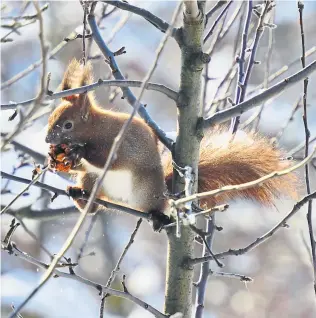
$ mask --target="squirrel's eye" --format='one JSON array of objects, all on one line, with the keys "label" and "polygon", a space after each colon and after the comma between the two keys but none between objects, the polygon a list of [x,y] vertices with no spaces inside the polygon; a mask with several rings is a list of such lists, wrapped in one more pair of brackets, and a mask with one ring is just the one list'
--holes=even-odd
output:
[{"label": "squirrel's eye", "polygon": [[73,123],[70,121],[66,121],[63,126],[64,129],[67,130],[71,130],[73,127]]}]

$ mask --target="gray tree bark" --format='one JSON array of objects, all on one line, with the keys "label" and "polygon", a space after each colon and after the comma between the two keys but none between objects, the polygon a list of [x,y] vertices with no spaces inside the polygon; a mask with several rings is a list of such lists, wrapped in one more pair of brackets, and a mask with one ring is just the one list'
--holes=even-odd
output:
[{"label": "gray tree bark", "polygon": [[[173,157],[176,163],[181,167],[189,166],[192,167],[195,180],[192,191],[196,192],[197,188],[199,153],[199,148],[202,135],[199,122],[202,115],[201,95],[202,91],[202,76],[203,65],[206,61],[208,57],[202,53],[202,45],[204,25],[204,2],[198,2],[199,13],[196,17],[191,15],[190,12],[186,12],[186,5],[184,11],[183,26],[181,30],[180,40],[182,64],[179,97],[177,104],[178,110],[178,132]],[[166,281],[165,306],[165,313],[172,314],[180,312],[186,317],[191,317],[192,307],[193,271],[193,267],[189,267],[184,265],[186,259],[193,257],[194,238],[194,234],[188,227],[182,226],[181,231],[181,237],[177,238],[175,233],[176,229],[174,227],[168,230],[168,251]],[[178,173],[174,170],[173,189],[173,193],[178,193],[184,189],[184,179],[180,177]]]}]

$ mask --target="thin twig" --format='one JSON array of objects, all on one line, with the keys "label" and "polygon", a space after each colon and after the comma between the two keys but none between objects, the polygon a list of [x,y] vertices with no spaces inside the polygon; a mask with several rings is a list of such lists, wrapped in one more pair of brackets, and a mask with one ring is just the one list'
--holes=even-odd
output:
[{"label": "thin twig", "polygon": [[301,106],[301,96],[299,96],[299,97],[295,102],[292,107],[292,109],[291,113],[289,117],[284,124],[280,129],[275,137],[276,140],[280,140],[284,133],[286,129],[293,120],[296,113]]},{"label": "thin twig", "polygon": [[[111,209],[115,209],[122,212],[135,216],[144,218],[148,220],[151,220],[150,214],[142,212],[117,204],[103,200],[99,199],[95,199],[94,202],[104,207]],[[57,195],[65,196],[69,197],[66,191],[40,182],[33,183],[33,186],[38,187],[51,192]],[[1,171],[1,177],[7,179],[15,181],[26,184],[31,184],[32,180],[27,179],[8,174],[8,173]],[[49,210],[47,211],[48,217],[53,217],[54,211],[59,214],[63,214],[63,210],[68,208],[62,208],[61,209]],[[89,194],[83,192],[82,197],[83,200],[89,200]],[[68,209],[70,213],[73,212],[73,206]],[[42,211],[37,213],[40,218],[41,213],[45,213]],[[25,215],[21,214],[16,214],[21,217]],[[36,216],[36,211],[32,215]],[[31,215],[26,215],[26,217],[31,217]]]},{"label": "thin twig", "polygon": [[[268,87],[268,82],[270,73],[270,69],[272,56],[274,45],[274,28],[270,27],[269,26],[268,32],[269,30],[268,49],[266,55],[266,60],[265,75],[263,85],[265,86],[262,88],[267,89]],[[253,130],[257,132],[260,121],[263,110],[266,104],[267,103],[262,103],[256,117],[256,122],[253,129]],[[275,10],[272,8],[271,18],[270,22],[273,26],[274,22],[275,14]]]},{"label": "thin twig", "polygon": [[[297,58],[288,64],[283,66],[268,77],[268,82],[269,84],[278,78],[287,71],[298,63],[301,62],[301,58]],[[264,82],[261,84],[260,84],[252,89],[249,89],[248,96],[253,94],[259,90],[264,88]],[[316,53],[316,46],[312,46],[307,52],[306,50],[305,56],[306,58]]]},{"label": "thin twig", "polygon": [[[268,11],[272,9],[271,6],[271,1],[267,0],[262,10],[262,12],[259,18],[259,19],[252,46],[251,47],[251,51],[249,60],[245,75],[243,81],[238,83],[238,87],[241,87],[240,95],[237,103],[237,101],[236,100],[236,104],[244,101],[246,95],[247,87],[249,82],[253,67],[256,63],[255,59],[260,40],[264,31],[265,25],[265,18]],[[240,122],[240,116],[237,116],[234,122],[234,126],[232,127],[232,131],[234,134],[237,130]]]},{"label": "thin twig", "polygon": [[[313,231],[312,208],[312,201],[308,201],[308,206],[307,221],[308,225],[309,233],[311,248],[313,270],[314,276],[314,291],[316,294],[316,244]],[[303,91],[303,118],[305,134],[305,157],[308,157],[309,151],[309,146],[310,132],[308,127],[307,106],[307,98],[308,78],[305,78],[304,82]],[[300,30],[301,34],[302,54],[301,59],[302,63],[302,67],[305,68],[305,38],[303,20],[303,14],[304,6],[303,2],[299,1],[298,2],[299,18]],[[311,192],[309,168],[308,163],[305,167],[305,177],[306,189],[308,196]]]},{"label": "thin twig", "polygon": [[243,282],[251,282],[254,280],[250,277],[245,275],[233,273],[221,272],[216,272],[212,270],[210,270],[209,273],[209,275],[214,276],[226,277],[231,278],[236,278]]},{"label": "thin twig", "polygon": [[[101,51],[108,61],[110,61],[112,70],[113,70],[113,75],[116,80],[125,80],[125,79],[116,62],[115,57],[112,51],[108,47],[104,41],[101,35],[97,26],[94,14],[90,12],[88,16],[88,20],[91,30],[93,33],[93,37],[96,43]],[[153,130],[164,145],[171,151],[173,142],[168,138],[163,130],[152,120],[144,106],[141,103],[138,107],[138,113]],[[128,102],[132,105],[136,104],[137,99],[129,88],[122,88],[123,95],[127,98]],[[120,3],[124,5],[126,4],[123,2],[114,2],[116,3]],[[109,1],[110,4],[113,4],[113,1]],[[143,86],[146,87],[147,83]]]},{"label": "thin twig", "polygon": [[[220,39],[224,39],[225,37],[228,33],[234,23],[235,22],[237,21],[237,17],[240,15],[242,7],[243,7],[243,3],[242,1],[238,7],[237,7],[233,13],[225,26],[220,34]],[[234,51],[236,51],[235,49]]]},{"label": "thin twig", "polygon": [[[1,16],[1,19],[4,20],[28,20],[37,19],[38,15],[37,13],[32,15],[23,15],[23,12],[22,15],[16,16]],[[49,6],[47,2],[46,4],[41,7],[41,12],[43,12],[48,9]]]},{"label": "thin twig", "polygon": [[[103,1],[103,2],[116,7],[122,10],[125,10],[131,12],[144,18],[158,29],[163,32],[167,31],[169,27],[169,24],[165,21],[151,13],[151,12],[146,10],[122,1]],[[173,37],[176,33],[176,29],[173,28],[171,32],[171,36]]]},{"label": "thin twig", "polygon": [[205,43],[213,33],[215,28],[220,20],[221,20],[224,15],[229,8],[233,1],[234,0],[230,0],[222,11],[214,22],[212,26],[207,34],[204,38],[203,43]]},{"label": "thin twig", "polygon": [[97,213],[94,214],[90,222],[89,228],[87,230],[85,234],[85,238],[80,248],[79,247],[79,252],[77,256],[76,262],[80,262],[78,261],[83,257],[83,253],[86,246],[87,245],[90,234],[96,222],[99,215],[98,211]]},{"label": "thin twig", "polygon": [[37,175],[21,192],[15,196],[13,200],[9,203],[2,209],[0,214],[2,215],[4,213],[28,190],[31,186],[37,182],[37,181],[41,176],[48,168],[48,166],[44,168],[37,174]]},{"label": "thin twig", "polygon": [[40,107],[46,93],[46,77],[47,67],[48,47],[45,43],[44,36],[44,27],[42,13],[39,8],[37,2],[34,2],[34,5],[36,8],[38,16],[39,28],[39,36],[41,52],[43,62],[42,65],[42,71],[40,85],[40,89],[34,101],[34,103],[30,110],[26,114],[21,120],[17,127],[15,128],[13,132],[8,135],[3,141],[1,148],[2,152],[6,145],[17,135],[21,132],[24,127]]},{"label": "thin twig", "polygon": [[53,257],[52,253],[50,253],[48,249],[41,243],[37,237],[32,231],[28,229],[23,220],[18,218],[19,217],[15,216],[26,233],[35,240],[41,249],[52,259]]},{"label": "thin twig", "polygon": [[218,1],[206,14],[205,13],[206,19],[208,19],[217,11],[224,5],[226,4],[228,0],[222,0]]},{"label": "thin twig", "polygon": [[81,4],[83,8],[83,26],[82,43],[82,48],[83,58],[82,56],[83,63],[85,66],[87,58],[86,53],[86,40],[87,22],[87,15],[88,11],[89,3],[82,0],[81,3]]},{"label": "thin twig", "polygon": [[[40,66],[42,65],[43,61],[42,57],[41,59],[30,65],[28,67],[5,82],[1,84],[1,90],[2,90],[9,87],[36,69]],[[66,37],[49,53],[48,54],[47,59],[51,59],[52,58],[64,48],[67,44],[67,43],[76,39],[81,35],[75,30],[74,30]]]},{"label": "thin twig", "polygon": [[[156,317],[161,318],[169,318],[145,302],[134,296],[125,292],[106,287],[90,280],[84,278],[75,274],[71,274],[58,270],[55,267],[54,274],[58,277],[62,277],[70,279],[84,284],[92,287],[99,291],[103,290],[108,293],[112,296],[120,297],[129,300],[147,310],[151,313]],[[46,270],[50,266],[34,258],[28,254],[18,249],[15,243],[11,242],[8,252],[12,255],[24,260]],[[64,267],[64,265],[61,265],[57,267]]]},{"label": "thin twig", "polygon": [[[195,318],[199,318],[203,317],[204,307],[204,301],[206,290],[207,284],[210,268],[210,262],[205,262],[201,264],[200,275],[198,282],[196,284],[196,307]],[[208,246],[212,249],[212,242],[214,238],[215,230],[215,217],[213,214],[212,218],[207,220],[206,225],[206,232],[209,234],[206,239],[207,244],[204,244],[203,249],[203,256],[213,255],[209,253]]]},{"label": "thin twig", "polygon": [[[300,151],[304,150],[306,145],[306,141],[305,140],[302,142],[297,146],[287,153],[288,156],[293,156],[297,155]],[[310,144],[315,141],[316,141],[316,134],[309,139],[309,144]]]},{"label": "thin twig", "polygon": [[[106,284],[106,287],[110,287],[116,275],[120,269],[120,266],[123,260],[129,249],[134,242],[135,237],[139,229],[142,222],[142,221],[141,217],[137,222],[134,230],[131,235],[129,240],[117,262],[114,268],[111,272],[110,276]],[[100,318],[103,318],[105,301],[109,294],[103,292],[100,306],[99,315]]]},{"label": "thin twig", "polygon": [[304,79],[316,70],[316,60],[315,60],[303,69],[266,90],[259,94],[237,105],[227,109],[219,111],[204,121],[206,127],[221,123],[226,121],[236,116],[240,115],[256,106],[257,106],[271,98],[286,89],[290,88],[294,84]]},{"label": "thin twig", "polygon": [[[115,86],[123,88],[132,87],[141,87],[142,83],[141,81],[125,80],[126,79],[118,80],[104,80],[100,79],[96,82],[88,85],[82,86],[78,88],[70,89],[55,93],[51,95],[46,95],[44,100],[53,100],[57,99],[62,98],[76,94],[83,94],[87,92],[92,91],[102,86]],[[178,97],[178,93],[169,88],[163,84],[159,84],[148,82],[146,85],[145,89],[158,91],[164,94],[173,100],[176,101]],[[14,109],[18,106],[25,106],[30,104],[34,102],[36,98],[31,99],[17,103],[13,102],[6,104],[1,104],[1,110]]]},{"label": "thin twig", "polygon": [[[235,100],[235,105],[239,104],[240,100],[242,102],[241,98],[244,87],[243,85],[245,73],[244,75],[244,69],[245,59],[247,48],[248,36],[252,13],[252,0],[248,0],[247,14],[246,17],[243,30],[241,46],[240,54],[241,55],[236,58],[236,61],[238,65],[238,81],[236,89]],[[235,126],[239,124],[239,116],[236,116],[238,117],[232,119],[231,126],[232,131],[234,134],[235,130]]]},{"label": "thin twig", "polygon": [[[312,200],[316,199],[316,192],[306,196],[295,204],[293,208],[289,214],[284,218],[275,226],[265,234],[258,238],[253,242],[243,248],[237,249],[231,249],[225,252],[219,253],[215,255],[218,259],[233,255],[236,256],[242,255],[248,252],[267,240],[281,228],[284,228],[285,224],[287,224],[288,220],[294,216],[305,204]],[[213,259],[210,255],[205,257],[192,259],[187,262],[191,265],[196,265]]]}]

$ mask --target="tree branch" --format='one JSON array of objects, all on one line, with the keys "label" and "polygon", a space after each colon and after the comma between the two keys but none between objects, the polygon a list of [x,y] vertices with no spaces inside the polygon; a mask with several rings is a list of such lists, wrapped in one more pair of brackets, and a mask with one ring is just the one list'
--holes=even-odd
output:
[{"label": "tree branch", "polygon": [[[210,264],[209,262],[205,262],[201,264],[200,272],[200,276],[198,281],[196,285],[196,302],[195,306],[196,306],[195,318],[201,318],[203,317],[204,307],[204,302],[207,284],[208,279],[210,271]],[[213,215],[211,219],[210,217],[206,222],[206,232],[210,235],[206,238],[207,244],[203,244],[203,256],[213,255],[212,254],[208,252],[207,245],[211,248],[212,246],[212,242],[214,238],[215,230],[215,215]]]},{"label": "tree branch", "polygon": [[[99,31],[95,18],[94,14],[90,12],[88,16],[88,20],[91,30],[93,33],[93,37],[95,41],[102,53],[111,64],[113,75],[116,80],[125,80],[125,79],[116,62],[115,57],[112,51],[108,47],[104,41]],[[165,133],[153,120],[149,115],[147,111],[144,106],[145,105],[140,104],[138,108],[138,113],[153,130],[156,134],[162,143],[171,151],[173,142],[168,138],[167,138]],[[122,88],[122,92],[132,106],[135,105],[136,98],[132,92],[128,87],[124,87],[126,88]],[[111,0],[109,4],[113,4]],[[123,3],[124,2],[118,2]]]},{"label": "tree branch", "polygon": [[[99,199],[95,199],[94,202],[102,206],[110,209],[114,209],[119,211],[149,220],[151,219],[151,217],[148,213],[144,213],[133,209],[110,202]],[[32,185],[52,192],[57,195],[67,196],[69,197],[66,191],[40,182],[37,182]],[[8,173],[1,171],[1,177],[7,179],[13,180],[21,183],[28,184],[32,182],[32,180],[27,179],[8,174]],[[89,199],[89,194],[83,194],[83,195],[82,199],[87,200]],[[47,217],[50,217],[50,213],[49,211]],[[20,217],[24,216],[20,214]],[[40,212],[37,213],[40,214]],[[61,208],[60,211],[62,210]]]},{"label": "tree branch", "polygon": [[207,20],[218,10],[229,1],[227,0],[221,0],[217,2],[206,14],[206,18]]},{"label": "tree branch", "polygon": [[[132,295],[123,291],[116,290],[99,284],[92,281],[84,278],[75,274],[71,274],[60,271],[55,268],[53,271],[56,276],[71,279],[92,287],[96,289],[100,292],[103,290],[107,293],[112,296],[123,298],[128,300],[140,306],[151,313],[156,317],[161,318],[166,318],[168,317],[157,310],[151,306],[147,303]],[[46,270],[49,268],[49,265],[42,262],[38,260],[26,253],[18,249],[15,243],[11,242],[6,249],[2,245],[2,249],[7,250],[11,256],[13,255]]]},{"label": "tree branch", "polygon": [[[246,53],[248,41],[248,36],[251,19],[252,15],[252,11],[253,5],[252,0],[248,0],[247,15],[245,21],[242,37],[240,56],[237,57],[238,71],[238,80],[236,88],[235,100],[234,104],[237,105],[244,100],[246,86],[245,83],[245,74],[244,69]],[[235,133],[238,127],[240,120],[240,116],[236,116],[238,117],[233,118],[231,123],[231,127],[232,133]],[[250,65],[250,61],[249,63],[248,65]]]},{"label": "tree branch", "polygon": [[[214,256],[218,259],[223,258],[227,256],[236,255],[234,256],[242,255],[248,252],[267,240],[281,228],[285,227],[287,221],[291,218],[307,203],[311,200],[316,199],[316,192],[306,196],[301,200],[296,203],[290,213],[284,218],[274,227],[264,235],[258,238],[253,242],[243,248],[237,249],[231,249],[225,252],[219,253]],[[207,256],[205,257],[192,259],[187,262],[191,265],[196,265],[213,259],[212,256]]]},{"label": "tree branch", "polygon": [[283,91],[284,90],[290,88],[294,84],[304,79],[316,70],[316,60],[315,60],[303,69],[266,90],[259,94],[237,105],[232,107],[225,110],[219,111],[210,117],[204,120],[205,127],[213,126],[220,123],[224,122],[234,117],[241,115],[245,112],[257,106]]},{"label": "tree branch", "polygon": [[[311,247],[312,261],[313,270],[314,278],[314,291],[316,294],[316,244],[314,236],[313,224],[312,213],[312,201],[308,201],[308,207],[307,220]],[[309,146],[310,132],[308,127],[307,108],[307,98],[308,78],[305,78],[303,88],[303,119],[305,134],[305,157],[308,157],[309,150]],[[303,69],[305,67],[305,38],[303,20],[303,14],[304,6],[303,2],[299,1],[298,0],[299,20],[301,34],[302,52],[301,60]],[[308,196],[311,192],[310,181],[309,166],[305,164],[305,177],[306,189]]]},{"label": "tree branch", "polygon": [[[33,71],[37,68],[43,63],[43,59],[40,59],[26,68],[26,69],[17,74],[10,79],[5,82],[1,84],[1,90],[5,89],[9,87],[13,84],[21,79]],[[48,59],[52,58],[66,46],[68,42],[72,41],[78,38],[80,34],[75,30],[72,32],[59,43],[48,55]]]},{"label": "tree branch", "polygon": [[215,28],[216,27],[218,23],[222,18],[229,8],[233,1],[234,0],[229,0],[227,4],[223,10],[221,12],[214,22],[212,26],[207,34],[204,38],[203,43],[207,43],[206,42],[213,33]]},{"label": "tree branch", "polygon": [[[116,275],[120,269],[120,266],[123,260],[129,249],[134,242],[135,237],[139,229],[142,222],[142,221],[141,217],[137,222],[134,230],[131,235],[129,240],[117,262],[114,268],[111,272],[110,276],[106,284],[106,287],[110,287]],[[102,298],[100,306],[100,314],[99,318],[103,318],[104,308],[106,297],[110,296],[109,295],[108,293],[102,293]]]},{"label": "tree branch", "polygon": [[[52,94],[53,95],[46,95],[44,100],[53,100],[77,94],[82,94],[87,92],[92,91],[100,87],[105,86],[128,87],[141,87],[142,83],[141,81],[125,80],[105,80],[99,79],[97,82],[77,88],[66,90]],[[152,83],[148,82],[145,88],[149,90],[152,90],[160,92],[164,94],[176,102],[178,95],[179,94],[168,87],[162,84]],[[25,106],[30,104],[34,102],[35,98],[17,103],[18,102],[11,102],[7,104],[1,104],[1,110],[14,109],[18,106]]]},{"label": "tree branch", "polygon": [[[125,10],[131,12],[144,18],[158,29],[161,31],[165,33],[169,27],[169,24],[165,21],[151,13],[151,12],[146,10],[122,1],[114,1],[110,0],[112,1],[101,1],[103,2],[116,7],[122,10]],[[171,37],[174,37],[176,33],[176,29],[174,27],[171,32]]]}]

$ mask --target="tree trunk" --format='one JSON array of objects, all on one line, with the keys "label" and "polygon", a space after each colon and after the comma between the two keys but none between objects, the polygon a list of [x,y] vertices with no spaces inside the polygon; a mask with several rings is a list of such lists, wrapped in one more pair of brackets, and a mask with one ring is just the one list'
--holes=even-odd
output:
[{"label": "tree trunk", "polygon": [[[199,154],[199,147],[202,134],[200,129],[199,120],[202,116],[201,98],[202,86],[201,78],[205,56],[202,51],[202,38],[204,27],[204,2],[199,2],[199,8],[200,14],[196,17],[190,17],[184,13],[183,27],[181,30],[180,40],[182,65],[181,70],[181,78],[179,94],[179,99],[177,103],[178,111],[178,133],[175,147],[173,157],[179,167],[192,166],[195,181],[193,187],[193,193],[197,191],[197,185]],[[165,313],[172,314],[179,312],[183,313],[184,317],[191,317],[192,307],[193,271],[193,267],[189,267],[184,265],[186,259],[193,257],[194,239],[194,233],[187,227],[182,226],[181,231],[181,237],[177,238],[175,234],[175,226],[168,231],[168,249],[165,302]],[[178,173],[174,170],[173,189],[173,193],[178,193],[184,189],[184,179],[180,177]]]}]

